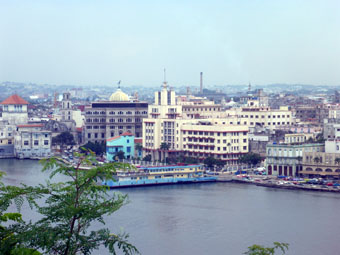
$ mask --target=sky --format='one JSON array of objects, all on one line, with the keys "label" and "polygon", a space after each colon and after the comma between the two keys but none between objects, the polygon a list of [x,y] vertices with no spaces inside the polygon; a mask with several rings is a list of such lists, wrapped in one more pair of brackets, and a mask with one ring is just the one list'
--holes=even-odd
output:
[{"label": "sky", "polygon": [[159,86],[163,81],[163,69],[166,68],[166,78],[171,86],[198,86],[200,72],[204,73],[204,85],[257,84],[287,83],[292,84],[340,85],[340,0],[208,0],[136,1],[124,0],[120,1],[56,0],[36,0],[32,1],[0,0],[0,82],[6,81],[57,84],[100,85],[116,84],[120,79],[122,86],[140,85],[151,86]]}]

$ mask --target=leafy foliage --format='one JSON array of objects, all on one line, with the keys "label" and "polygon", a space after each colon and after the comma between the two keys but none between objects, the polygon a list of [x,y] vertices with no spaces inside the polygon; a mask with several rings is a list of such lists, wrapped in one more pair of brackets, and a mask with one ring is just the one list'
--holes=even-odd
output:
[{"label": "leafy foliage", "polygon": [[150,154],[146,155],[143,159],[143,161],[145,161],[150,162],[152,158]]},{"label": "leafy foliage", "polygon": [[[36,209],[41,214],[41,219],[36,222],[23,223],[20,214],[1,214],[0,221],[14,220],[18,223],[11,225],[7,228],[1,227],[1,246],[17,252],[21,249],[26,249],[25,253],[12,253],[15,254],[40,254],[35,251],[40,250],[45,254],[63,254],[67,255],[90,254],[101,246],[105,246],[111,254],[116,254],[117,247],[125,254],[139,253],[137,249],[127,241],[129,236],[125,233],[113,234],[106,227],[98,230],[90,229],[91,223],[100,223],[105,225],[104,216],[111,215],[127,203],[127,196],[120,193],[108,193],[108,187],[96,185],[99,181],[111,178],[114,171],[119,168],[128,170],[132,168],[129,164],[115,163],[106,164],[86,170],[80,170],[79,165],[91,165],[96,160],[93,152],[88,156],[79,153],[75,156],[80,158],[77,167],[66,166],[55,159],[42,160],[44,167],[43,171],[51,170],[50,179],[57,175],[65,175],[68,181],[56,183],[48,181],[46,185],[35,187],[24,186],[20,187],[6,186],[1,186],[0,203],[0,212],[5,211],[13,201],[19,209],[25,198],[32,208]],[[41,203],[36,203],[37,198],[43,199]]]},{"label": "leafy foliage", "polygon": [[208,167],[212,167],[216,165],[219,166],[223,166],[225,164],[222,160],[216,159],[213,157],[209,157],[204,160],[204,164]]},{"label": "leafy foliage", "polygon": [[118,151],[116,154],[116,156],[120,159],[125,159],[125,153],[122,151]]},{"label": "leafy foliage", "polygon": [[251,152],[246,154],[242,156],[241,156],[239,160],[241,163],[250,164],[256,165],[261,162],[262,159],[260,155],[256,153]]},{"label": "leafy foliage", "polygon": [[282,254],[285,254],[288,249],[289,245],[289,244],[286,243],[274,242],[274,246],[272,247],[265,247],[260,245],[256,245],[256,244],[249,247],[248,246],[248,251],[243,254],[252,255],[274,255],[276,250],[281,250]]},{"label": "leafy foliage", "polygon": [[82,146],[84,148],[88,150],[90,150],[94,152],[95,152],[95,154],[99,156],[100,155],[104,155],[102,154],[106,153],[106,143],[102,142],[103,143],[98,143],[88,142],[88,143]]},{"label": "leafy foliage", "polygon": [[52,138],[52,144],[57,145],[73,145],[75,144],[74,137],[70,132],[66,131]]},{"label": "leafy foliage", "polygon": [[[15,212],[8,212],[10,206],[14,203],[19,210],[25,198],[32,208],[35,204],[35,200],[41,197],[44,191],[41,187],[34,188],[26,186],[21,187],[21,188],[13,186],[6,186],[0,181],[0,248],[1,254],[16,255],[39,255],[40,253],[34,249],[23,246],[20,233],[18,230],[23,222],[21,213]],[[1,179],[4,173],[0,172],[0,177]],[[5,226],[2,224],[6,222]]]}]

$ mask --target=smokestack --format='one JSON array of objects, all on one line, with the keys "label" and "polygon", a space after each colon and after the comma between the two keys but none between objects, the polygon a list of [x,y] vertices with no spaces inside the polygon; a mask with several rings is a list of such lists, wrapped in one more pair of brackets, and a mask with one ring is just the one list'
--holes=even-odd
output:
[{"label": "smokestack", "polygon": [[188,98],[191,94],[191,90],[190,87],[187,87],[187,96]]},{"label": "smokestack", "polygon": [[203,94],[203,72],[201,72],[200,75],[200,94]]}]

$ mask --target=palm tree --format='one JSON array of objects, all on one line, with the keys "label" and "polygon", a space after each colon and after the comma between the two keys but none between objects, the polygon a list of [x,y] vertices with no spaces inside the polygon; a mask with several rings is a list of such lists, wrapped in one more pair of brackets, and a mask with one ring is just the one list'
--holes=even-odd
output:
[{"label": "palm tree", "polygon": [[135,146],[135,150],[138,151],[138,158],[140,156],[141,152],[143,149],[143,147],[141,143],[136,143]]},{"label": "palm tree", "polygon": [[163,159],[165,162],[165,156],[167,151],[169,150],[170,146],[170,145],[164,142],[162,144],[161,142],[160,148],[163,152]]}]

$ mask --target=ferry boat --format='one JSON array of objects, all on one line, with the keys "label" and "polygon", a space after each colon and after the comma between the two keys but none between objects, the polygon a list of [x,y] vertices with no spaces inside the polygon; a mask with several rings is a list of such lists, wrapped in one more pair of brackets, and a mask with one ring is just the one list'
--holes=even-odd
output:
[{"label": "ferry boat", "polygon": [[113,189],[114,188],[157,185],[172,184],[195,183],[209,182],[213,182],[217,180],[217,176],[205,176],[202,165],[169,165],[167,166],[159,166],[137,167],[135,171],[117,171],[113,176],[112,180],[106,180],[101,184],[108,186]]}]

